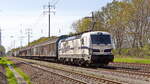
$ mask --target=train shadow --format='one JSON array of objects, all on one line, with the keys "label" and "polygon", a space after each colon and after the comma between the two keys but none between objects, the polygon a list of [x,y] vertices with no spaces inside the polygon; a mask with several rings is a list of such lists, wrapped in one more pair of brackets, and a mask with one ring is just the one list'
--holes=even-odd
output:
[{"label": "train shadow", "polygon": [[110,69],[117,69],[117,67],[107,65],[105,66],[101,66],[98,68]]}]

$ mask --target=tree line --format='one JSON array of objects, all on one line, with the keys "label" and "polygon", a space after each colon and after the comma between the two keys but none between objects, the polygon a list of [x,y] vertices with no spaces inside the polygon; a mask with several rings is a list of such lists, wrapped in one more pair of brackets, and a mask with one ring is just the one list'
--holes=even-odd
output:
[{"label": "tree line", "polygon": [[74,29],[76,33],[83,32],[89,30],[92,26],[94,23],[94,26],[92,30],[106,31],[111,33],[112,34],[116,49],[120,49],[119,52],[120,53],[122,48],[141,48],[145,46],[146,45],[150,44],[150,4],[150,0],[120,0],[122,1],[113,0],[113,1],[100,9],[101,10],[94,11],[94,19],[93,19],[90,17],[85,17],[77,21],[72,24],[72,28]]}]

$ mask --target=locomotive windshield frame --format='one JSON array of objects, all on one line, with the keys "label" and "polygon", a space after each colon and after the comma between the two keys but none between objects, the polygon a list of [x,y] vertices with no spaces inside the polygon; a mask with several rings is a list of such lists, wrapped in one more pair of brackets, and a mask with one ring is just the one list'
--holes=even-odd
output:
[{"label": "locomotive windshield frame", "polygon": [[90,37],[91,35],[91,40],[92,44],[111,44],[111,36],[110,35],[100,34],[91,34]]}]

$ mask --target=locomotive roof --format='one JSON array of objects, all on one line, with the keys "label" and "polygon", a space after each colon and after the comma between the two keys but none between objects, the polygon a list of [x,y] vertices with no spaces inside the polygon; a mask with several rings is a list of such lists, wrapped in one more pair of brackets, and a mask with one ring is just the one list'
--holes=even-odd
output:
[{"label": "locomotive roof", "polygon": [[81,37],[81,35],[76,35],[78,36],[73,36],[66,38],[65,38],[60,41],[64,42],[62,41],[67,41],[77,39]]},{"label": "locomotive roof", "polygon": [[93,31],[84,33],[82,34],[110,34],[110,33],[102,31]]},{"label": "locomotive roof", "polygon": [[69,37],[61,40],[63,42],[64,41],[68,41],[81,38],[82,35],[87,35],[96,34],[100,33],[98,34],[105,34],[109,35],[110,33],[102,31],[90,31],[92,32],[87,32],[79,34],[72,36]]}]

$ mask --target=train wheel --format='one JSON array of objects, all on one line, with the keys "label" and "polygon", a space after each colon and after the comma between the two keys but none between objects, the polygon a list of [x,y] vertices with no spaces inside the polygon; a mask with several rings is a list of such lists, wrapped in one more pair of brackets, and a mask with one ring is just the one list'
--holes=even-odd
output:
[{"label": "train wheel", "polygon": [[78,66],[81,66],[82,65],[80,60],[78,60],[77,63]]}]

